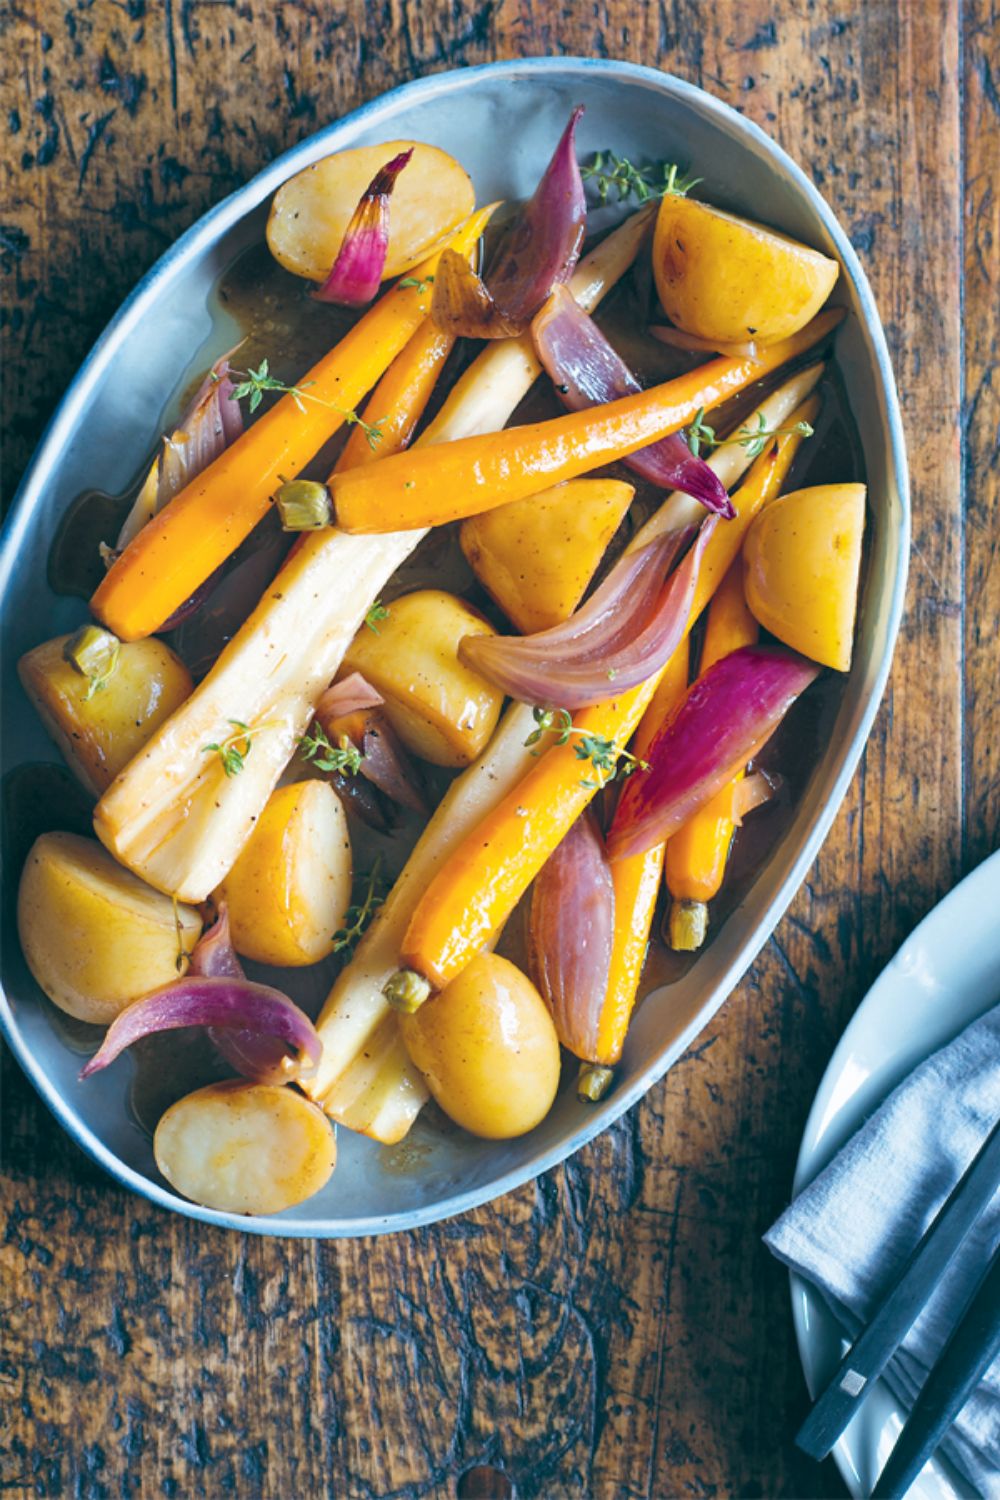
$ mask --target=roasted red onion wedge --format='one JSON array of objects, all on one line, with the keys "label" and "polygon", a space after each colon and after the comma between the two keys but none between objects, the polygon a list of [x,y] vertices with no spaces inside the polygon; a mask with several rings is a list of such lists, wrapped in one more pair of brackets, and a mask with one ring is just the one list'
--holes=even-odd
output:
[{"label": "roasted red onion wedge", "polygon": [[[552,379],[562,403],[574,412],[640,392],[643,387],[591,318],[564,287],[556,287],[532,323],[532,334],[538,357]],[[681,433],[675,433],[626,457],[624,461],[634,471],[663,488],[678,489],[698,499],[707,509],[730,520],[736,512],[721,481],[704,459],[694,455]]]},{"label": "roasted red onion wedge", "polygon": [[748,645],[721,659],[694,683],[672,717],[659,730],[645,754],[649,770],[626,781],[608,838],[608,855],[613,860],[639,854],[665,840],[743,768],[771,736],[794,701],[818,677],[819,666],[782,647]]},{"label": "roasted red onion wedge", "polygon": [[534,881],[530,914],[529,953],[531,972],[552,1014],[560,1042],[581,1059],[592,1060],[597,1054],[598,1030],[608,982],[614,931],[614,887],[600,829],[590,808],[572,826]]},{"label": "roasted red onion wedge", "polygon": [[316,300],[351,307],[362,307],[376,296],[382,281],[389,239],[389,200],[397,177],[411,159],[413,148],[393,158],[380,169],[362,196],[345,232],[339,251],[326,281],[311,294]]},{"label": "roasted red onion wedge", "polygon": [[419,774],[388,718],[379,708],[385,701],[360,673],[353,673],[325,691],[317,703],[315,718],[332,744],[337,746],[349,741],[361,753],[360,772],[374,786],[397,804],[426,815],[428,808]]},{"label": "roasted red onion wedge", "polygon": [[[209,1026],[208,1035],[220,1054],[242,1075],[262,1083],[283,1083],[289,1079],[289,1057],[286,1043],[279,1037],[249,1029]],[[221,902],[215,922],[203,933],[191,955],[188,976],[245,980],[245,974],[232,944],[226,903]]]},{"label": "roasted red onion wedge", "polygon": [[[595,595],[563,625],[525,637],[467,636],[460,641],[459,658],[514,697],[524,702],[573,710],[598,703],[638,685],[659,671],[678,644],[687,625],[702,556],[718,518],[707,515],[695,542],[677,569],[663,582],[663,572],[690,531],[666,534],[636,553],[624,555]],[[608,598],[618,601],[614,609],[608,607]],[[651,590],[648,569],[653,569]]]},{"label": "roasted red onion wedge", "polygon": [[[294,1051],[294,1056],[286,1054],[279,1078],[285,1083],[309,1076],[317,1067],[323,1046],[309,1017],[279,990],[240,978],[228,976],[208,977],[186,976],[130,1004],[112,1023],[98,1052],[84,1066],[79,1075],[82,1080],[110,1065],[120,1053],[142,1037],[191,1026],[223,1029],[283,1043]],[[247,1075],[258,1078],[256,1072]]]},{"label": "roasted red onion wedge", "polygon": [[575,152],[575,131],[584,106],[577,106],[534,193],[505,233],[484,279],[478,276],[463,258],[447,250],[441,258],[434,286],[432,315],[438,327],[453,335],[489,339],[505,338],[523,332],[553,287],[566,281],[576,265],[586,230],[586,206],[583,187]]},{"label": "roasted red onion wedge", "polygon": [[359,672],[353,672],[325,690],[317,703],[316,717],[325,728],[332,722],[364,710],[380,707],[384,700],[374,687]]}]

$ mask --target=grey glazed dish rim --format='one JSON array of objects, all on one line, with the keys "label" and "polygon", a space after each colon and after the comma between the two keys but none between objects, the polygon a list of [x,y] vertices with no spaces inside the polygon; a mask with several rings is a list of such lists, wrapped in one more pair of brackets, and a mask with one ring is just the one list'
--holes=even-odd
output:
[{"label": "grey glazed dish rim", "polygon": [[847,281],[852,284],[871,346],[885,408],[883,441],[898,491],[900,511],[897,560],[883,621],[885,648],[855,730],[822,806],[782,881],[692,1022],[626,1086],[615,1092],[584,1125],[500,1177],[395,1215],[348,1220],[329,1217],[291,1220],[278,1216],[243,1216],[206,1209],[184,1199],[121,1160],[74,1111],[23,1038],[6,996],[0,997],[0,1023],[17,1060],[46,1104],[77,1144],[115,1179],[155,1204],[208,1223],[255,1233],[312,1238],[351,1237],[409,1229],[455,1215],[498,1197],[560,1163],[624,1114],[667,1070],[716,1011],[773,930],[815,858],[843,798],[869,734],[886,682],[903,605],[909,542],[909,500],[904,441],[895,385],[880,319],[864,271],[836,216],[803,171],[764,131],[700,88],[656,69],[618,61],[562,57],[497,63],[447,72],[401,85],[301,141],[198,220],[150,269],[113,318],[82,365],[49,424],[12,507],[0,551],[0,589],[5,588],[21,539],[44,492],[48,471],[81,417],[89,391],[120,345],[132,334],[144,305],[152,304],[168,278],[262,203],[293,172],[337,147],[339,137],[356,129],[392,101],[418,101],[438,93],[474,86],[475,80],[502,76],[544,80],[545,74],[595,74],[666,93],[683,106],[708,116],[744,149],[762,157],[803,198],[831,238]]}]

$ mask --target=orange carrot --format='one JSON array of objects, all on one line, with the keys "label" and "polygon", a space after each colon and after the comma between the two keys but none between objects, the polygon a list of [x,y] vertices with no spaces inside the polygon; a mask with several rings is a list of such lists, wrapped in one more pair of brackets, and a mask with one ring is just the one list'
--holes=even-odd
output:
[{"label": "orange carrot", "polygon": [[[347,415],[382,374],[428,315],[437,252],[371,307],[336,346],[312,368],[299,384],[300,395],[285,395],[141,529],[104,578],[90,602],[94,615],[122,639],[131,640],[152,634],[225,561],[266,513],[272,493],[281,479],[292,479],[346,420]],[[451,247],[466,253],[476,243],[492,211],[484,208],[472,216],[451,239]]]},{"label": "orange carrot", "polygon": [[[373,447],[362,425],[355,426],[337,464],[335,473],[371,463],[387,454],[404,450],[408,446],[427,399],[455,342],[454,336],[440,332],[428,318],[417,329],[402,352],[391,364],[368,401],[364,414],[365,425],[377,427],[381,434],[381,440]],[[421,400],[417,394],[425,389],[427,393]]]},{"label": "orange carrot", "polygon": [[[682,951],[694,951],[703,943],[708,922],[707,903],[717,895],[723,880],[734,829],[732,792],[745,773],[741,772],[671,837],[666,846],[666,883],[672,899],[669,921],[670,946]],[[709,607],[699,672],[702,676],[714,663],[739,648],[756,642],[759,634],[757,623],[747,608],[744,596],[742,560],[738,559],[729,569]]]},{"label": "orange carrot", "polygon": [[[614,894],[614,929],[606,995],[598,1026],[596,1056],[585,1060],[609,1067],[619,1060],[639,986],[663,870],[665,845],[660,845],[640,854],[610,864]],[[631,747],[637,758],[641,760],[660,722],[688,691],[689,641],[687,635],[667,663],[653,699],[644,716]]]},{"label": "orange carrot", "polygon": [[[566,744],[551,746],[520,782],[474,828],[427,887],[411,919],[402,947],[401,961],[440,989],[459,973],[507,918],[543,864],[593,797],[601,775],[587,775],[588,767],[574,752],[579,737],[572,735]],[[694,622],[739,554],[749,524],[764,502],[778,493],[803,437],[798,432],[787,432],[767,447],[733,497],[736,517],[717,526],[704,551],[688,627]],[[663,676],[662,671],[620,697],[584,710],[575,722],[579,730],[625,746],[636,729]],[[792,424],[814,418],[819,404],[814,397],[793,413]]]},{"label": "orange carrot", "polygon": [[338,476],[332,485],[338,523],[347,532],[382,532],[427,527],[459,519],[532,494],[623,457],[670,434],[693,420],[700,409],[710,410],[826,337],[842,318],[842,310],[834,308],[820,314],[798,334],[764,349],[757,358],[717,358],[672,381],[620,400],[539,423],[471,437],[408,454]]}]

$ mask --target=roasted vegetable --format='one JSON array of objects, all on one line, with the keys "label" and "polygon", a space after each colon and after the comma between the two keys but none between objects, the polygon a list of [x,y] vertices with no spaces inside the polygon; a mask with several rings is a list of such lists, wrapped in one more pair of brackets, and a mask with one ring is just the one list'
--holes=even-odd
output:
[{"label": "roasted vegetable", "polygon": [[692,422],[699,412],[710,410],[828,336],[844,315],[839,308],[821,314],[796,335],[767,347],[756,360],[747,357],[710,360],[687,374],[602,407],[461,440],[440,447],[388,458],[377,465],[336,474],[331,482],[338,523],[347,532],[383,532],[441,524],[481,512],[593,470],[655,442]]},{"label": "roasted vegetable", "polygon": [[[686,822],[666,845],[665,877],[672,902],[669,917],[669,939],[673,949],[690,951],[702,946],[708,923],[708,904],[721,888],[735,825],[731,817],[732,799],[725,788]],[[731,567],[709,606],[699,670],[702,674],[729,653],[757,641],[757,625],[746,606],[743,591],[742,563],[739,559]]]},{"label": "roasted vegetable", "polygon": [[463,552],[480,581],[519,631],[528,634],[554,626],[568,618],[575,611],[634,495],[633,486],[614,479],[575,479],[530,497],[506,504],[463,521],[460,535]]},{"label": "roasted vegetable", "polygon": [[660,202],[654,239],[653,270],[660,301],[671,320],[685,331],[717,344],[753,340],[761,357],[766,357],[766,346],[796,334],[819,312],[839,276],[838,262],[767,227],[737,217],[686,196],[666,194]]},{"label": "roasted vegetable", "polygon": [[61,636],[35,647],[20,659],[17,670],[25,690],[71,769],[94,796],[99,796],[160,726],[191,695],[192,679],[185,665],[160,639],[119,643],[110,670],[87,676],[68,662],[64,654],[71,637]]},{"label": "roasted vegetable", "polygon": [[279,1213],[316,1194],[329,1180],[336,1162],[336,1138],[325,1115],[293,1088],[233,1080],[209,1085],[186,1096],[166,1110],[154,1132],[154,1153],[159,1171],[178,1192],[203,1206],[224,1212],[254,1215]]},{"label": "roasted vegetable", "polygon": [[328,957],[334,950],[334,933],[341,927],[351,898],[352,876],[351,848],[345,814],[335,791],[325,781],[309,780],[276,789],[271,795],[239,857],[215,893],[215,901],[227,903],[234,947],[241,955],[266,964],[281,966],[307,966]]},{"label": "roasted vegetable", "polygon": [[267,241],[272,254],[288,271],[316,282],[324,282],[339,252],[347,227],[363,194],[379,170],[395,156],[413,151],[405,171],[401,174],[392,194],[388,247],[382,276],[386,279],[405,274],[431,253],[474,208],[474,188],[464,169],[447,153],[424,143],[400,140],[342,151],[318,161],[287,180],[274,195],[267,225]]},{"label": "roasted vegetable", "polygon": [[[426,318],[437,255],[431,255],[408,285],[399,285],[367,311],[329,353],[177,495],[139,531],[109,571],[91,600],[94,615],[125,641],[156,632],[239,545],[267,512],[278,484],[294,477],[353,413],[353,409],[401,351]],[[478,240],[491,211],[474,213],[451,240],[452,247],[466,254]]]},{"label": "roasted vegetable", "polygon": [[[164,727],[105,797],[96,812],[98,833],[120,860],[157,887],[198,900],[204,899],[228,871],[306,728],[317,699],[335,675],[346,648],[391,574],[406,560],[424,533],[411,531],[386,538],[356,539],[332,530],[304,538],[258,606],[174,720]],[[491,344],[458,382],[419,443],[446,442],[469,431],[503,426],[541,368],[528,348]],[[425,407],[451,343],[424,324],[397,358],[365,408],[365,421],[382,423],[381,454],[405,445]],[[581,261],[570,284],[591,308],[630,266],[648,222],[637,214]],[[239,776],[226,778],[218,760],[202,753],[234,719],[265,726]],[[349,441],[339,467],[373,458],[367,441],[354,448]],[[335,612],[317,607],[317,600],[339,599]]]},{"label": "roasted vegetable", "polygon": [[747,602],[756,619],[777,638],[821,664],[842,672],[850,668],[857,605],[865,514],[866,486],[855,483],[818,486],[793,492],[769,505],[750,528],[744,548],[744,580]]},{"label": "roasted vegetable", "polygon": [[175,904],[120,867],[96,841],[67,833],[47,833],[35,840],[22,873],[18,898],[18,928],[24,956],[38,984],[59,1008],[84,1021],[106,1026],[138,997],[182,975],[203,924],[195,909]]},{"label": "roasted vegetable", "polygon": [[[387,580],[416,544],[414,536],[358,540],[329,529],[306,537],[293,551],[257,607],[180,712],[157,735],[100,802],[94,822],[100,836],[116,856],[162,890],[203,901],[231,867],[281,773],[302,739],[318,699],[335,676],[346,648]],[[407,345],[376,390],[365,413],[371,418],[389,413],[383,441],[391,445],[407,440],[428,400],[451,343],[424,325]],[[237,776],[227,776],[219,755],[205,755],[205,745],[222,741],[235,720],[250,725],[250,749]],[[340,463],[358,461],[349,444]],[[393,405],[385,408],[383,387],[391,387]],[[319,601],[336,598],[339,607],[329,611]]]},{"label": "roasted vegetable", "polygon": [[360,673],[384,698],[384,711],[401,740],[415,754],[435,764],[452,767],[469,765],[481,752],[495,728],[502,703],[502,693],[458,658],[458,644],[463,637],[496,634],[486,620],[466,602],[442,590],[419,590],[394,600],[387,615],[375,630],[362,626],[344,657],[344,671]]},{"label": "roasted vegetable", "polygon": [[[372,927],[332,989],[317,1024],[325,1044],[318,1075],[305,1088],[338,1121],[388,1143],[406,1135],[427,1096],[422,1078],[392,1044],[398,1023],[382,991],[396,969],[407,926],[424,891],[451,854],[536,765],[535,752],[554,742],[554,735],[529,744],[537,728],[531,708],[517,703],[510,706],[482,757],[454,781],[426,827]],[[531,367],[524,364],[523,351],[515,361],[507,344],[491,344],[470,368],[479,369],[486,390],[505,391],[511,400],[520,392],[516,380],[531,381]],[[823,366],[817,365],[791,378],[760,405],[751,420],[763,417],[769,427],[783,425],[817,383]],[[487,420],[488,401],[477,396],[478,385],[462,379],[446,402],[443,416],[454,421],[456,433],[468,433]],[[641,545],[665,530],[687,525],[704,514],[699,503],[687,495],[670,495],[635,539]],[[717,448],[708,461],[730,490],[752,463],[746,448],[735,444]],[[662,721],[673,685],[668,669],[648,709],[654,729]],[[440,441],[447,440],[452,428],[443,419],[435,429]],[[636,220],[629,220],[617,234],[630,230],[634,249]],[[572,286],[588,264],[589,256],[580,264]],[[595,255],[616,239],[611,235]],[[631,242],[622,238],[623,254]]]},{"label": "roasted vegetable", "polygon": [[441,993],[399,1022],[403,1042],[441,1108],[459,1125],[482,1138],[503,1139],[522,1135],[544,1119],[556,1095],[560,1072],[559,1047],[554,1025],[537,990],[515,964],[494,954],[482,953]]},{"label": "roasted vegetable", "polygon": [[[585,775],[573,739],[548,750],[514,789],[501,800],[458,846],[424,892],[406,931],[401,953],[402,967],[412,968],[441,989],[455,977],[504,922],[546,859],[610,774]],[[745,483],[733,498],[737,513],[733,520],[719,523],[706,548],[689,621],[693,624],[736,556],[751,519],[764,502],[776,495],[803,438],[793,431],[775,440],[755,463]],[[618,698],[584,710],[576,720],[579,730],[597,741],[612,741],[612,764],[629,740],[655,692],[660,673]],[[804,420],[813,408],[801,408]]]}]

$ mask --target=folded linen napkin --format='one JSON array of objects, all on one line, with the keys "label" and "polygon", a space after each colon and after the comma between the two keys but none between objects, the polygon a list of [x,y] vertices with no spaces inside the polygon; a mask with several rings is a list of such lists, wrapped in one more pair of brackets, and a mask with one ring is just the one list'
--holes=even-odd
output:
[{"label": "folded linen napkin", "polygon": [[[764,1238],[772,1253],[819,1289],[850,1337],[856,1335],[900,1274],[914,1246],[1000,1117],[1000,1004],[913,1071],[792,1204]],[[909,1407],[957,1320],[966,1296],[1000,1238],[1000,1183],[988,1209],[966,1241],[883,1377],[903,1404]],[[941,1447],[981,1496],[1000,1500],[1000,1362],[994,1361]]]}]

